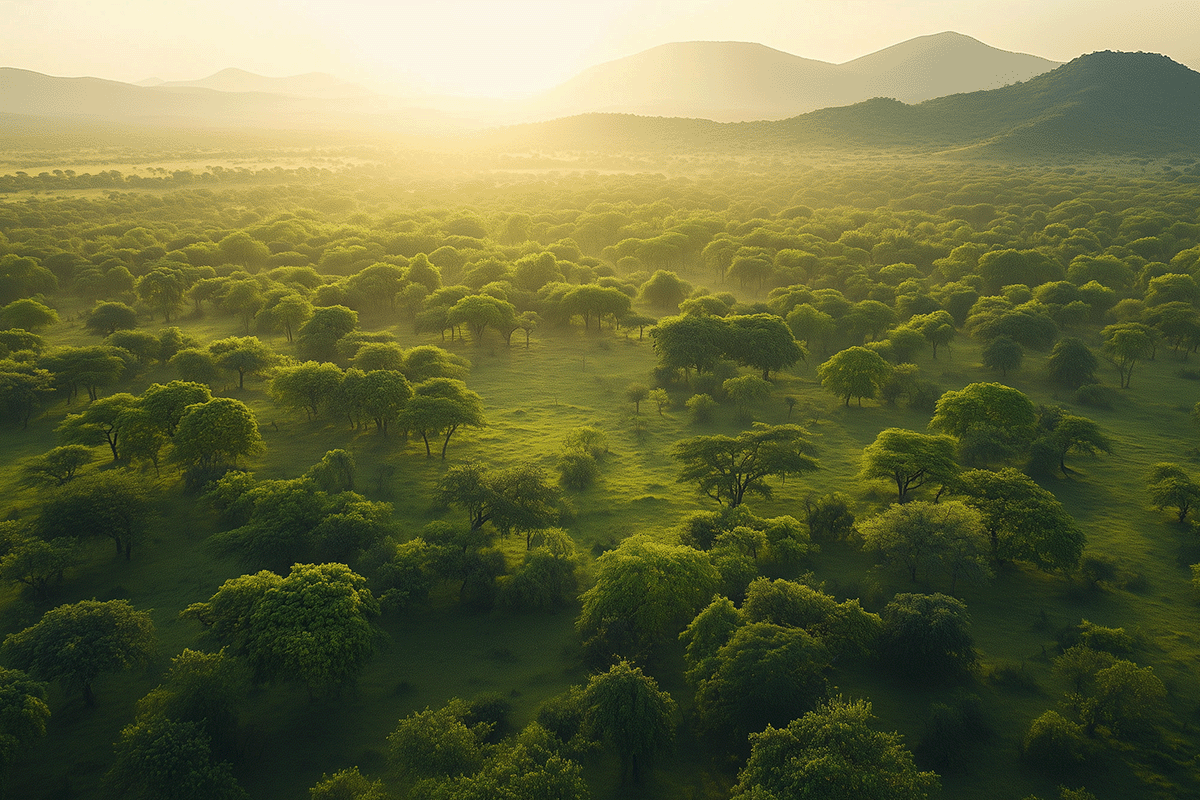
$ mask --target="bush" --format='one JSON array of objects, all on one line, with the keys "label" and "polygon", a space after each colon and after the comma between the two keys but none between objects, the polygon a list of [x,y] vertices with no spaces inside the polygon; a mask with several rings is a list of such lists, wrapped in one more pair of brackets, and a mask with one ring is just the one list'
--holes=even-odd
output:
[{"label": "bush", "polygon": [[599,469],[596,460],[592,455],[582,452],[565,452],[560,456],[558,464],[560,486],[567,489],[584,490],[594,484],[599,474]]},{"label": "bush", "polygon": [[1087,759],[1089,747],[1081,726],[1067,719],[1057,712],[1050,709],[1033,721],[1022,743],[1022,754],[1031,763],[1048,772],[1055,773],[1072,772],[1083,764]]},{"label": "bush", "polygon": [[928,682],[964,676],[973,670],[977,662],[977,656],[969,629],[969,618],[965,604],[953,597],[938,593],[930,595],[914,594],[897,594],[882,611],[883,629],[880,642],[879,653],[884,668],[913,680]]},{"label": "bush", "polygon": [[707,394],[696,394],[687,400],[685,405],[689,413],[694,424],[703,424],[711,422],[718,404],[714,398]]},{"label": "bush", "polygon": [[1075,402],[1086,406],[1108,410],[1112,409],[1118,395],[1112,387],[1100,384],[1085,384],[1077,389],[1073,396]]},{"label": "bush", "polygon": [[981,700],[976,694],[961,693],[951,704],[934,703],[930,709],[930,715],[925,724],[925,732],[914,752],[923,765],[940,771],[960,769],[966,765],[969,746],[991,738],[992,732],[984,717]]}]

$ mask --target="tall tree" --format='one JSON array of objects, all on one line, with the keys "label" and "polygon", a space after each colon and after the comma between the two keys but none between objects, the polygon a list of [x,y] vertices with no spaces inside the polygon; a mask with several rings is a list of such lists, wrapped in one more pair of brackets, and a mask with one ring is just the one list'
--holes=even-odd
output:
[{"label": "tall tree", "polygon": [[620,760],[622,779],[639,782],[645,769],[655,757],[668,750],[674,741],[676,704],[668,693],[659,689],[656,681],[626,660],[621,660],[604,673],[591,677],[583,693],[583,702],[586,708],[584,727],[591,736],[601,741],[614,751]]},{"label": "tall tree", "polygon": [[904,504],[910,492],[928,484],[939,485],[938,496],[958,471],[954,456],[955,442],[951,436],[926,434],[901,428],[888,428],[880,432],[873,443],[863,450],[861,475],[868,478],[883,478],[895,481],[898,494],[897,501]]},{"label": "tall tree", "polygon": [[863,397],[873,398],[891,373],[892,368],[878,353],[863,347],[851,347],[837,353],[819,366],[817,372],[823,386],[836,395],[844,398],[847,408],[852,397],[857,397],[860,405]]},{"label": "tall tree", "polygon": [[452,435],[461,427],[482,427],[486,425],[482,408],[482,398],[476,393],[467,389],[463,382],[449,378],[431,378],[415,386],[413,395],[399,415],[399,423],[405,430],[419,432],[425,445],[427,457],[431,457],[430,437],[444,436],[440,457],[445,458],[447,448]]},{"label": "tall tree", "polygon": [[771,426],[756,422],[753,428],[734,437],[719,435],[694,437],[677,443],[673,454],[683,464],[679,482],[698,482],[701,493],[731,508],[740,505],[748,492],[769,498],[772,493],[766,478],[773,476],[784,477],[818,469],[818,464],[811,455],[812,447],[806,430],[796,425]]},{"label": "tall tree", "polygon": [[86,707],[96,704],[91,685],[101,673],[127,669],[147,663],[156,646],[154,627],[148,612],[135,610],[127,600],[96,601],[92,600],[57,607],[45,613],[36,625],[5,637],[2,650],[9,664],[41,680],[61,680],[70,690],[82,692]]}]

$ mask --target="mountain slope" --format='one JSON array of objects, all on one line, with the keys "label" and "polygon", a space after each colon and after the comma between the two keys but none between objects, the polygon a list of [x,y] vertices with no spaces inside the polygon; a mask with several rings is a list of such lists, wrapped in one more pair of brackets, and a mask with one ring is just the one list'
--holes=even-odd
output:
[{"label": "mountain slope", "polygon": [[780,121],[717,123],[704,120],[648,118],[623,115],[591,115],[511,128],[493,135],[496,143],[602,150],[608,148],[746,150],[756,148],[799,150],[814,147],[844,149],[901,148],[923,152],[955,151],[1014,156],[1052,157],[1063,154],[1121,154],[1148,155],[1182,151],[1200,155],[1200,74],[1158,54],[1102,52],[1088,55],[1018,85],[938,98],[911,106],[892,99],[877,98],[846,107],[828,108]]},{"label": "mountain slope", "polygon": [[360,97],[370,93],[363,87],[349,83],[326,73],[313,73],[277,78],[267,77],[236,68],[228,68],[203,79],[192,81],[170,81],[151,84],[160,88],[182,87],[203,88],[226,92],[259,92],[303,97],[328,98]]},{"label": "mountain slope", "polygon": [[1060,65],[1039,57],[998,50],[965,35],[947,32],[913,39],[841,65],[801,58],[758,44],[739,42],[687,42],[662,45],[626,58],[595,66],[536,99],[528,108],[542,116],[565,116],[589,111],[706,118],[722,122],[786,118],[821,108],[848,105],[881,95],[912,103],[952,93],[994,88],[1033,77]]}]

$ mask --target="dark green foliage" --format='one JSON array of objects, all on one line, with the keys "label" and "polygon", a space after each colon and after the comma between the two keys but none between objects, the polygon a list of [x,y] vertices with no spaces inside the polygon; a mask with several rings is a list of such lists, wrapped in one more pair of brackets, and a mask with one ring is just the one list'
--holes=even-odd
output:
[{"label": "dark green foliage", "polygon": [[97,335],[107,336],[118,330],[137,328],[137,315],[133,308],[123,303],[117,302],[104,302],[99,304],[89,312],[84,322],[85,328],[90,332]]},{"label": "dark green foliage", "polygon": [[1200,500],[1200,485],[1180,465],[1168,462],[1160,462],[1153,467],[1147,481],[1149,495],[1152,504],[1159,509],[1175,509],[1177,521],[1182,524],[1191,510]]},{"label": "dark green foliage", "polygon": [[208,602],[191,604],[180,616],[198,620],[219,640],[230,644],[237,653],[245,655],[257,680],[278,682],[292,681],[304,684],[312,696],[331,693],[355,678],[375,649],[375,633],[370,621],[378,612],[378,604],[366,586],[366,580],[342,564],[294,564],[286,578],[266,571],[226,581]]},{"label": "dark green foliage", "polygon": [[1093,747],[1083,734],[1082,727],[1050,709],[1033,721],[1022,743],[1022,754],[1032,764],[1052,774],[1074,774],[1091,755]]},{"label": "dark green foliage", "polygon": [[486,742],[491,733],[491,725],[482,721],[469,726],[464,720],[467,709],[465,702],[457,698],[436,712],[428,708],[402,719],[395,730],[388,737],[388,758],[400,774],[411,782],[425,778],[446,778],[473,774],[483,765]]},{"label": "dark green foliage", "polygon": [[1073,337],[1067,337],[1056,343],[1047,362],[1047,368],[1051,381],[1066,388],[1074,390],[1086,384],[1095,384],[1095,372],[1099,366],[1099,361],[1083,341]]},{"label": "dark green foliage", "polygon": [[841,493],[832,493],[816,498],[805,498],[805,520],[809,528],[812,538],[825,541],[838,541],[848,538],[855,527],[855,519],[850,498]]},{"label": "dark green foliage", "polygon": [[130,558],[134,543],[142,539],[150,524],[153,508],[150,495],[139,481],[130,475],[117,473],[79,478],[66,485],[46,503],[39,516],[37,526],[44,538],[73,537],[85,534],[109,538],[114,541],[117,553]]},{"label": "dark green foliage", "polygon": [[23,750],[37,739],[45,735],[47,722],[51,713],[48,704],[48,688],[45,683],[33,680],[21,670],[0,668],[0,785],[4,784],[8,772],[18,760]]},{"label": "dark green foliage", "polygon": [[740,772],[731,797],[740,800],[781,800],[792,797],[832,800],[859,798],[863,800],[922,800],[940,787],[936,773],[918,771],[911,755],[898,734],[877,732],[867,726],[872,717],[870,703],[863,701],[849,702],[836,698],[821,705],[780,729],[769,726],[764,731],[750,735],[751,753],[746,765]]},{"label": "dark green foliage", "polygon": [[852,397],[857,397],[860,407],[862,398],[874,398],[889,376],[892,368],[878,353],[863,347],[852,347],[837,353],[818,367],[817,372],[824,387],[837,396],[844,397],[846,407]]},{"label": "dark green foliage", "polygon": [[921,763],[942,772],[950,770],[960,771],[966,768],[970,762],[973,749],[992,738],[993,733],[985,717],[981,698],[977,695],[960,691],[949,704],[933,703],[926,721],[924,734],[916,749],[916,756]]},{"label": "dark green foliage", "polygon": [[370,781],[360,773],[357,766],[339,771],[331,775],[323,775],[321,780],[310,789],[311,800],[387,800],[382,780]]},{"label": "dark green foliage", "polygon": [[983,513],[993,559],[1030,561],[1044,570],[1070,571],[1078,565],[1086,540],[1084,535],[1056,498],[1025,475],[1012,468],[1006,468],[997,472],[974,470],[961,474],[955,492]]},{"label": "dark green foliage", "polygon": [[588,736],[603,743],[620,758],[622,779],[637,783],[656,757],[669,750],[674,743],[676,705],[668,693],[660,690],[655,680],[627,661],[623,660],[615,664],[606,672],[593,676],[583,691],[581,702],[585,710],[583,728]]},{"label": "dark green foliage", "polygon": [[573,541],[566,532],[556,528],[550,528],[533,534],[522,564],[510,575],[500,578],[500,600],[503,606],[519,610],[549,610],[565,606],[574,601],[578,593],[578,578],[576,573],[579,563]]},{"label": "dark green foliage", "polygon": [[816,469],[818,463],[810,455],[812,448],[805,430],[797,425],[771,426],[756,422],[753,428],[735,437],[717,435],[696,437],[678,442],[675,447],[675,457],[683,463],[679,482],[698,482],[701,493],[731,508],[741,504],[747,492],[755,493],[767,498],[771,497],[771,488],[765,481],[766,477],[795,475]]},{"label": "dark green foliage", "polygon": [[163,682],[139,701],[137,706],[138,720],[144,722],[158,718],[196,724],[218,751],[232,751],[234,747],[238,709],[249,689],[244,666],[223,650],[216,653],[205,653],[185,648],[172,662]]},{"label": "dark green foliage", "polygon": [[40,680],[61,680],[70,691],[82,693],[85,705],[95,705],[91,687],[97,677],[106,672],[129,669],[147,663],[156,646],[156,639],[149,613],[135,610],[126,600],[97,601],[91,600],[60,606],[45,613],[37,624],[17,633],[11,634],[4,640],[3,652],[8,663]]},{"label": "dark green foliage", "polygon": [[1022,362],[1024,353],[1021,345],[1008,336],[997,336],[986,343],[981,352],[982,362],[986,368],[1001,372],[1002,376],[1006,377],[1008,371],[1018,369]]},{"label": "dark green foliage", "polygon": [[209,740],[198,723],[177,721],[162,717],[156,717],[124,727],[116,746],[116,761],[105,777],[105,783],[115,795],[142,800],[243,800],[249,796],[239,787],[228,762],[214,762]]},{"label": "dark green foliage", "polygon": [[962,678],[974,669],[978,658],[969,629],[970,621],[964,604],[955,598],[940,594],[897,594],[885,607],[881,615],[883,626],[879,647],[879,656],[884,670],[910,680],[924,683]]},{"label": "dark green foliage", "polygon": [[720,577],[706,554],[689,547],[664,545],[646,537],[634,536],[623,541],[620,546],[601,555],[596,561],[595,584],[581,595],[582,607],[576,626],[583,636],[585,648],[597,659],[606,660],[612,655],[641,656],[654,652],[668,637],[672,637],[711,597]]}]

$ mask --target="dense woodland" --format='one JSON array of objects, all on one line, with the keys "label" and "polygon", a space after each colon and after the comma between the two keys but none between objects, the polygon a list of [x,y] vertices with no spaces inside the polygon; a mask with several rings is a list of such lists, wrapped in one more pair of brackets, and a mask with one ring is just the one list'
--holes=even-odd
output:
[{"label": "dense woodland", "polygon": [[401,798],[1182,797],[1200,795],[1200,541],[1191,516],[1200,494],[1197,436],[1200,419],[1200,189],[1195,157],[1049,165],[948,162],[882,152],[813,163],[778,153],[509,153],[481,155],[327,149],[179,152],[114,168],[111,152],[28,153],[0,179],[0,512],[0,762],[11,797]]}]

